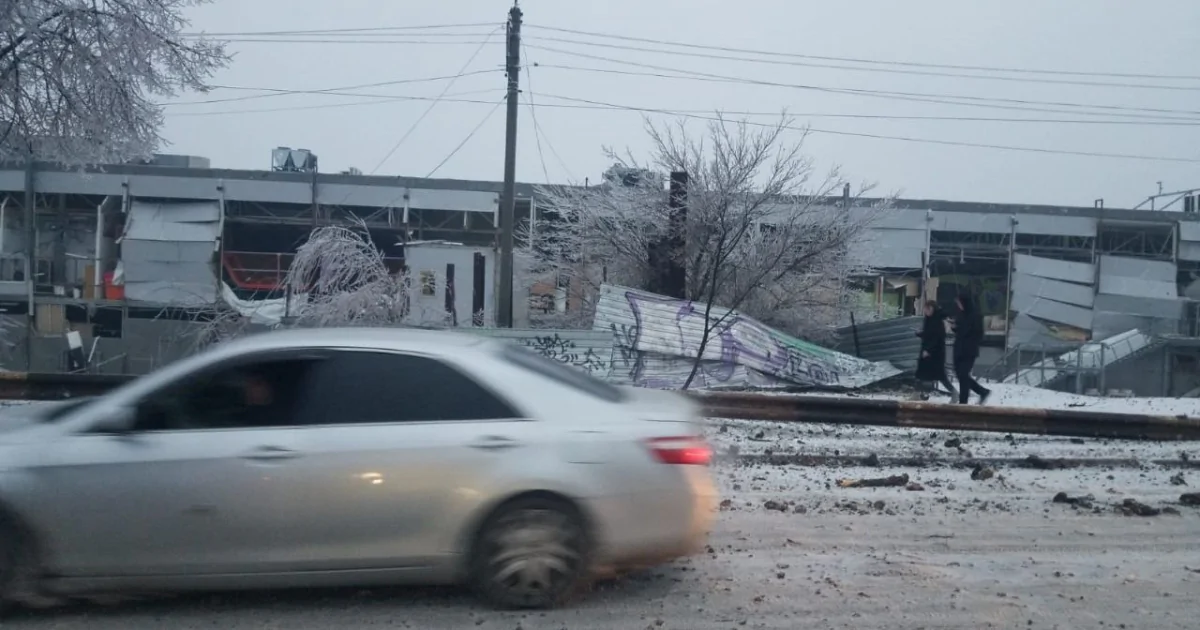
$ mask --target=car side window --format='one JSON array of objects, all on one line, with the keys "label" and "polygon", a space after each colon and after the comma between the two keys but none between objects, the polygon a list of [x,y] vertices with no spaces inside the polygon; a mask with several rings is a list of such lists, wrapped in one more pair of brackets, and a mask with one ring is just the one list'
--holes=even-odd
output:
[{"label": "car side window", "polygon": [[296,410],[316,361],[310,358],[276,358],[244,362],[193,375],[145,398],[138,404],[135,431],[179,431],[293,426],[297,424]]},{"label": "car side window", "polygon": [[520,414],[510,405],[460,370],[433,358],[408,354],[370,351],[340,351],[319,367],[314,384],[312,414],[307,424],[347,424],[486,420],[520,418]]}]

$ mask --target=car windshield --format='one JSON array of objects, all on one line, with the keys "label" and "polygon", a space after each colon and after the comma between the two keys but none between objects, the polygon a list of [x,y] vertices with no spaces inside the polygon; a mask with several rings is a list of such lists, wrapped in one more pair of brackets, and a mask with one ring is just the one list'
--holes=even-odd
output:
[{"label": "car windshield", "polygon": [[513,344],[504,344],[501,348],[500,354],[505,361],[526,370],[537,374],[571,388],[609,402],[623,402],[628,395],[619,388],[590,375],[585,371],[546,357],[524,347]]}]

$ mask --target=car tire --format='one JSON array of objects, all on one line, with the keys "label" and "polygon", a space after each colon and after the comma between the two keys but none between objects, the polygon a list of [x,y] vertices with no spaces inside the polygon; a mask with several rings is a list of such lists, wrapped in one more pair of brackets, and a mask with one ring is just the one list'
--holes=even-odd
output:
[{"label": "car tire", "polygon": [[504,609],[543,609],[556,607],[567,601],[583,587],[589,572],[589,539],[584,520],[577,510],[568,503],[547,498],[538,497],[516,500],[502,507],[489,517],[480,529],[471,558],[470,576],[476,590],[484,600],[494,607]]}]

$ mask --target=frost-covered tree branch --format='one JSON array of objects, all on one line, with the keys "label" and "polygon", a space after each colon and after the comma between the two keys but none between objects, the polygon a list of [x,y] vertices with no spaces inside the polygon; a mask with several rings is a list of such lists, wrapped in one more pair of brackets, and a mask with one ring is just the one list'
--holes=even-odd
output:
[{"label": "frost-covered tree branch", "polygon": [[[670,211],[661,173],[676,171],[688,172],[687,215],[682,234],[685,246],[675,254],[686,271],[686,298],[703,305],[707,323],[697,355],[702,355],[710,334],[719,330],[733,308],[797,334],[812,337],[832,328],[835,313],[844,305],[849,278],[862,271],[850,245],[861,238],[871,218],[871,213],[849,213],[835,196],[846,183],[837,168],[820,175],[802,149],[806,132],[795,140],[784,136],[793,129],[786,115],[772,125],[727,120],[718,115],[701,134],[689,128],[686,121],[664,127],[647,122],[653,157],[644,163],[608,152],[618,162],[599,187],[589,188],[548,187],[539,189],[539,204],[548,223],[531,247],[543,268],[565,270],[583,282],[597,286],[604,275],[610,282],[645,289],[654,271],[648,253],[652,246],[673,235]],[[871,188],[860,186],[857,197]]]},{"label": "frost-covered tree branch", "polygon": [[183,11],[211,0],[0,0],[0,160],[24,160],[32,153],[34,159],[76,165],[116,163],[150,155],[160,143],[161,109],[151,98],[173,97],[182,91],[206,91],[205,81],[229,61],[222,45],[200,38],[186,38],[180,33],[188,24]]},{"label": "frost-covered tree branch", "polygon": [[[298,248],[281,286],[288,304],[289,325],[300,327],[341,327],[354,326],[387,327],[408,326],[441,327],[450,325],[450,316],[445,310],[440,299],[433,299],[437,306],[428,305],[422,295],[425,283],[440,287],[444,279],[435,275],[412,276],[404,271],[390,269],[382,253],[366,235],[365,225],[357,230],[338,225],[315,229],[304,244]],[[214,312],[204,314],[205,327],[195,342],[200,347],[243,335],[252,328],[253,313],[245,313],[236,305],[222,302]],[[470,313],[458,315],[460,319],[472,317]]]}]

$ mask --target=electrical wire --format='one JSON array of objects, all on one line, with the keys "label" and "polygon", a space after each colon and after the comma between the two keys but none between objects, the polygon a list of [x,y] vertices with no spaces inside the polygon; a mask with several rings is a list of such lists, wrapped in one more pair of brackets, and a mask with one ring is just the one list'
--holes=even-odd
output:
[{"label": "electrical wire", "polygon": [[878,68],[774,59],[763,59],[687,51],[660,49],[596,42],[591,42],[554,37],[531,36],[527,39],[645,53],[665,54],[685,57],[777,65],[832,69],[848,71],[869,72],[1000,81],[1028,83],[1137,89],[1149,89],[1183,91],[1200,91],[1200,85],[1190,86],[1103,82],[1095,81],[985,75],[891,68]]},{"label": "electrical wire", "polygon": [[534,129],[535,138],[539,159],[546,183],[550,184],[550,180],[542,148],[542,140],[544,136],[546,144],[568,177],[573,180],[574,176],[569,168],[556,150],[553,144],[542,130],[537,115],[537,109],[534,98],[534,91],[532,83],[532,75],[529,64],[524,64],[523,69],[527,83],[526,97]]},{"label": "electrical wire", "polygon": [[[1169,162],[1200,163],[1200,159],[1082,151],[1064,150],[944,140],[820,129],[809,127],[796,127],[792,125],[760,123],[751,121],[742,121],[746,125],[772,128],[781,127],[787,129],[812,133],[939,145],[990,149],[1037,153],[1140,160]],[[690,114],[620,105],[593,100],[543,94],[552,98],[643,112],[670,115],[686,118],[716,122],[728,122],[728,118]]]},{"label": "electrical wire", "polygon": [[1185,80],[1200,81],[1200,75],[1167,75],[1163,74],[1100,72],[1057,70],[949,64],[923,63],[889,60],[815,55],[698,44],[658,39],[644,38],[599,32],[542,25],[527,22],[523,25],[528,28],[601,38],[695,49],[803,59],[895,66],[1006,73],[1120,78],[1132,78],[1170,80]]},{"label": "electrical wire", "polygon": [[310,90],[304,90],[262,87],[253,87],[218,85],[209,86],[213,89],[257,91],[269,93],[235,97],[165,103],[159,105],[168,106],[208,104],[253,100],[281,96],[302,94],[315,95],[323,95],[371,96],[373,95],[347,94],[346,91],[351,90],[447,80],[454,80],[464,77],[502,72],[498,69],[487,69],[460,73],[453,75],[407,79],[403,79],[339,87]]},{"label": "electrical wire", "polygon": [[[649,74],[658,78],[684,78],[696,80],[787,88],[838,94],[844,94],[901,100],[952,99],[971,101],[971,103],[958,103],[946,102],[942,104],[994,107],[994,105],[979,105],[975,103],[1003,103],[1111,110],[1154,113],[1200,115],[1200,111],[1088,104],[1066,102],[986,97],[946,94],[901,92],[848,88],[835,88],[824,86],[785,83],[753,79],[695,71],[617,59],[544,46],[528,45],[533,49],[633,67],[676,73],[676,75]],[[538,63],[540,67],[556,67],[552,65]],[[1099,115],[1091,112],[1078,112],[1089,115]],[[604,73],[606,69],[590,69]],[[579,71],[583,68],[571,68]]]},{"label": "electrical wire", "polygon": [[[375,174],[395,153],[420,125],[423,121],[446,95],[457,79],[452,79],[438,96],[392,147],[368,174]],[[464,74],[479,55],[487,43],[504,25],[496,27],[476,49],[463,66],[459,69],[458,74]]]},{"label": "electrical wire", "polygon": [[461,150],[480,130],[502,105],[506,102],[507,98],[502,98],[497,102],[463,140],[436,166],[424,177],[428,179],[432,177],[443,166]]},{"label": "electrical wire", "polygon": [[[789,114],[797,118],[839,118],[843,119],[960,122],[1103,125],[1132,126],[1200,126],[1200,119],[1134,120],[981,117],[923,115],[860,114],[822,112],[802,112]],[[336,92],[331,90],[303,90],[288,91],[270,96],[317,94],[365,98],[373,100],[314,105],[248,109],[232,109],[202,112],[171,112],[171,116],[204,116],[267,113],[375,105],[396,101],[436,100],[432,97]],[[719,107],[698,109],[647,107],[645,111],[668,112],[675,114],[710,114],[717,110],[727,116],[750,117],[778,117],[781,112],[727,110]],[[599,105],[527,102],[527,106],[535,110],[544,108],[610,111],[629,111],[627,107],[615,107]],[[456,98],[462,96],[503,91],[503,87],[490,89],[450,93],[441,102],[454,103],[492,105],[493,101]],[[553,95],[540,94],[544,97],[557,98]],[[554,154],[554,146],[549,147]]]},{"label": "electrical wire", "polygon": [[[418,101],[435,101],[437,97],[388,95],[369,95],[374,100],[334,103],[315,105],[251,109],[210,111],[206,112],[172,112],[170,116],[183,117],[196,117],[219,116],[260,113],[272,113],[294,111],[301,111],[388,104],[397,102]],[[464,91],[446,95],[453,98],[441,98],[441,102],[467,103],[474,104],[491,104],[491,101],[464,99],[456,97],[481,94],[488,94],[505,91],[501,88],[491,89]]]},{"label": "electrical wire", "polygon": [[277,31],[251,31],[229,32],[185,32],[181,34],[186,37],[211,37],[244,36],[304,35],[313,34],[327,35],[343,33],[350,34],[354,33],[363,34],[386,31],[412,31],[435,30],[455,28],[497,27],[497,22],[482,22],[478,23],[450,24],[416,25],[380,27],[324,29]]},{"label": "electrical wire", "polygon": [[272,39],[250,38],[228,38],[219,41],[230,43],[264,43],[287,44],[345,44],[364,45],[368,44],[407,45],[443,45],[498,44],[503,42],[474,41],[458,40],[454,41],[414,40],[343,40],[337,39],[333,40],[315,39]]}]

